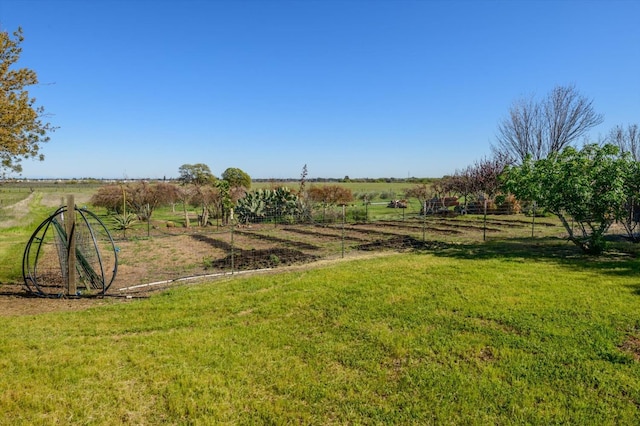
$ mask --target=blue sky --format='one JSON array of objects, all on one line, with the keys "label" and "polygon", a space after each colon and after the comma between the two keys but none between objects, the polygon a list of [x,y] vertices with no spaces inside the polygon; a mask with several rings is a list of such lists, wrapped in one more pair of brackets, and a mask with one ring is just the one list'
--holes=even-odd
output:
[{"label": "blue sky", "polygon": [[515,99],[530,95],[543,96],[555,86],[574,84],[606,119],[590,136],[595,140],[617,124],[640,123],[640,1],[422,1],[344,0],[308,1],[86,0],[1,0],[0,29],[12,31],[21,25],[25,38],[20,64],[37,71],[41,84],[29,90],[51,115],[48,120],[59,128],[42,150],[46,161],[23,160],[23,176],[55,178],[88,177],[122,178],[175,177],[181,164],[206,163],[218,177],[228,166],[241,168],[254,178],[298,178],[305,163],[311,177],[437,177],[454,172],[489,154],[497,126]]}]

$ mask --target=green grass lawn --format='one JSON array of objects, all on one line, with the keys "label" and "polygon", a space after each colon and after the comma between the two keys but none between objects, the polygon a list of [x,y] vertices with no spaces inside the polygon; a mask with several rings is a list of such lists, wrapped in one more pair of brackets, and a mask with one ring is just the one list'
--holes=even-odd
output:
[{"label": "green grass lawn", "polygon": [[15,219],[10,215],[5,214],[0,216],[0,285],[5,281],[18,281],[22,279],[22,267],[21,262],[26,243],[39,224],[52,213],[51,208],[46,208],[41,205],[42,193],[34,193],[33,198],[28,206],[29,214],[16,220],[16,223],[7,227],[4,226],[4,220],[10,220]]},{"label": "green grass lawn", "polygon": [[638,424],[640,420],[640,365],[636,357],[640,347],[640,289],[637,261],[630,259],[590,259],[558,253],[552,245],[536,249],[523,243],[464,246],[432,253],[400,254],[365,260],[342,262],[320,268],[225,280],[177,288],[145,300],[111,303],[84,311],[0,318],[0,423],[5,424],[431,424]]}]

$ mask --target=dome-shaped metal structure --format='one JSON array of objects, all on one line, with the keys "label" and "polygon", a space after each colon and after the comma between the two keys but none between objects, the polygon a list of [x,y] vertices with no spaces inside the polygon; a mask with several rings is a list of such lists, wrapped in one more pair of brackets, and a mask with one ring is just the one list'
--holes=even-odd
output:
[{"label": "dome-shaped metal structure", "polygon": [[71,297],[104,295],[115,279],[117,270],[117,251],[110,233],[102,221],[93,213],[85,209],[74,207],[70,214],[67,207],[62,206],[41,223],[31,237],[25,249],[22,265],[24,283],[28,292],[43,297]]}]

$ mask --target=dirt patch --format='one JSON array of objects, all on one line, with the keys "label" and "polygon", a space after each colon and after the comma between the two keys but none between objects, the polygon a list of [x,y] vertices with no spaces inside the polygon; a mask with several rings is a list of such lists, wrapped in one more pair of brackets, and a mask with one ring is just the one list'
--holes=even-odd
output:
[{"label": "dirt patch", "polygon": [[628,335],[625,341],[618,347],[623,351],[632,355],[636,361],[640,361],[640,338],[633,335]]},{"label": "dirt patch", "polygon": [[[334,240],[339,237],[334,231],[333,233],[321,232],[307,229],[297,228],[285,228],[284,230],[287,232],[293,233],[315,237],[319,237]],[[349,235],[345,235],[344,239],[347,241],[352,241],[359,242],[368,241],[370,240]]]},{"label": "dirt patch", "polygon": [[20,285],[6,284],[0,285],[0,316],[12,316],[35,315],[52,312],[77,311],[114,302],[118,300],[123,301],[129,299],[103,298],[98,299],[94,298],[90,299],[86,298],[43,298],[34,296],[29,293]]},{"label": "dirt patch", "polygon": [[240,250],[223,258],[212,261],[209,267],[211,269],[228,270],[232,268],[238,270],[246,270],[272,268],[304,263],[309,263],[318,260],[318,256],[307,254],[300,251],[286,248],[274,248],[266,250]]},{"label": "dirt patch", "polygon": [[275,243],[281,243],[289,245],[300,249],[307,250],[319,250],[319,247],[314,245],[298,241],[291,240],[258,233],[242,231],[236,231],[236,234],[247,236],[258,239]]},{"label": "dirt patch", "polygon": [[401,250],[409,249],[430,250],[434,250],[447,248],[449,244],[439,241],[424,241],[413,238],[409,236],[396,236],[391,238],[377,240],[370,243],[361,244],[356,247],[357,249],[365,251],[374,251],[386,249]]},{"label": "dirt patch", "polygon": [[479,359],[484,362],[488,362],[496,360],[496,356],[491,347],[487,346],[481,349],[478,355],[478,359]]}]

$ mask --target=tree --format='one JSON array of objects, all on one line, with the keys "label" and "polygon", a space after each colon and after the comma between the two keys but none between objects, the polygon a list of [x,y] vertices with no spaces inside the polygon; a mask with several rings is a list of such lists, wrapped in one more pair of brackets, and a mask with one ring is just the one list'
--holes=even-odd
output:
[{"label": "tree", "polygon": [[188,208],[187,208],[195,194],[195,190],[193,186],[181,185],[177,188],[176,196],[176,200],[181,202],[183,208],[183,212],[185,220],[184,226],[187,228],[190,228],[190,222]]},{"label": "tree", "polygon": [[425,215],[429,212],[434,212],[436,209],[436,205],[440,203],[440,194],[438,190],[442,188],[438,185],[421,183],[423,184],[417,184],[412,187],[405,190],[405,197],[410,198],[416,198],[419,202],[421,206],[421,214]]},{"label": "tree", "polygon": [[194,186],[195,190],[191,199],[192,204],[197,207],[198,206],[202,207],[202,212],[198,217],[199,225],[203,227],[207,225],[212,212],[214,212],[219,208],[221,197],[221,192],[216,185],[204,185],[202,186]]},{"label": "tree", "polygon": [[0,175],[5,176],[10,172],[20,173],[22,168],[20,163],[22,159],[31,158],[37,158],[42,161],[44,157],[40,152],[40,146],[50,140],[48,133],[55,131],[55,127],[48,123],[43,121],[44,113],[44,108],[36,105],[36,99],[30,96],[25,87],[39,84],[36,72],[27,68],[13,69],[19,58],[22,51],[20,46],[23,40],[22,29],[18,28],[12,35],[5,31],[0,33]]},{"label": "tree", "polygon": [[544,158],[552,153],[560,151],[587,134],[590,129],[602,123],[604,119],[602,115],[595,112],[591,100],[581,95],[573,85],[567,86],[556,86],[541,102],[536,102],[532,97],[527,99],[520,99],[514,102],[509,111],[509,115],[499,123],[496,139],[498,144],[491,146],[493,153],[506,157],[513,164],[522,164],[527,156],[531,156],[534,161]]},{"label": "tree", "polygon": [[415,198],[419,201],[421,205],[426,205],[424,204],[435,197],[434,187],[430,185],[424,184],[417,184],[412,187],[405,190],[405,196],[408,198]]},{"label": "tree", "polygon": [[173,184],[162,182],[151,184],[143,181],[137,183],[125,185],[106,185],[99,188],[91,198],[91,204],[97,207],[103,207],[114,213],[121,214],[125,212],[125,208],[124,203],[126,203],[126,210],[137,215],[138,219],[145,221],[149,220],[152,214],[157,207],[171,203],[177,199],[177,187]]},{"label": "tree", "polygon": [[495,156],[491,158],[484,158],[476,162],[469,170],[469,175],[471,186],[471,190],[477,194],[477,199],[481,200],[488,199],[493,199],[499,191],[501,185],[500,176],[503,172],[506,166],[506,162],[504,157]]},{"label": "tree", "polygon": [[139,220],[144,221],[149,221],[153,213],[157,207],[167,205],[175,201],[178,197],[176,185],[162,182],[151,184],[145,181],[141,181],[131,186],[127,187],[127,200],[132,212],[136,214]]},{"label": "tree", "polygon": [[106,208],[108,212],[120,214],[124,212],[123,206],[123,202],[126,201],[125,190],[121,185],[104,185],[97,189],[97,191],[91,196],[90,202],[93,206]]},{"label": "tree", "polygon": [[324,185],[322,186],[312,186],[309,191],[309,196],[312,201],[321,203],[323,206],[340,205],[346,204],[353,201],[353,195],[350,189],[337,185]]},{"label": "tree", "polygon": [[179,176],[178,180],[183,184],[193,184],[197,186],[201,186],[215,181],[215,178],[208,165],[201,163],[195,164],[185,164],[179,167]]},{"label": "tree", "polygon": [[501,183],[500,178],[507,164],[506,157],[499,155],[488,158],[484,158],[467,167],[463,170],[457,170],[453,176],[447,176],[442,179],[439,185],[439,193],[443,194],[447,193],[456,195],[463,199],[462,211],[467,212],[478,213],[484,211],[485,201],[495,201],[496,196],[500,194]]},{"label": "tree", "polygon": [[462,209],[465,213],[467,210],[470,197],[474,190],[474,185],[472,180],[473,166],[468,166],[463,170],[458,170],[453,174],[455,175],[444,178],[443,184],[447,191],[455,194],[464,200]]},{"label": "tree", "polygon": [[[640,162],[634,160],[629,167],[629,171],[627,180],[625,184],[625,189],[627,194],[626,213],[625,217],[620,222],[624,228],[630,241],[636,243],[640,242],[640,233],[637,231],[640,226],[640,202],[639,198],[640,194]],[[631,155],[629,152],[627,155]]]},{"label": "tree", "polygon": [[353,201],[353,195],[351,190],[338,185],[325,185],[321,186],[312,186],[307,193],[310,200],[321,204],[323,208],[323,222],[326,215],[326,210],[329,206],[340,205],[344,205],[352,201]]},{"label": "tree", "polygon": [[209,207],[215,198],[215,191],[210,191],[203,187],[215,183],[216,179],[207,165],[202,163],[195,164],[185,164],[179,167],[179,180],[183,186],[191,186],[191,189],[182,189],[178,191],[178,199],[182,200],[185,219],[185,225],[187,228],[190,226],[187,208],[187,203],[194,202],[200,203],[202,210],[199,220],[200,224],[205,226],[208,221]]},{"label": "tree", "polygon": [[622,125],[618,125],[610,131],[606,139],[607,142],[618,146],[621,152],[629,152],[635,161],[640,161],[640,130],[637,124],[630,124],[625,129]]},{"label": "tree", "polygon": [[228,182],[231,188],[242,187],[246,189],[250,189],[251,185],[251,177],[247,173],[242,170],[238,168],[227,168],[222,174],[222,179]]},{"label": "tree", "polygon": [[[637,180],[637,163],[633,161],[629,154],[621,154],[616,146],[609,144],[602,146],[590,144],[579,150],[573,147],[567,147],[558,153],[551,153],[546,159],[534,160],[531,156],[527,157],[522,165],[506,169],[504,177],[505,188],[519,199],[533,201],[557,216],[561,221],[569,235],[569,239],[586,253],[599,255],[605,248],[604,235],[614,221],[623,221],[627,214],[627,204],[630,196],[631,180]],[[578,226],[576,231],[572,225],[572,220]]]}]

